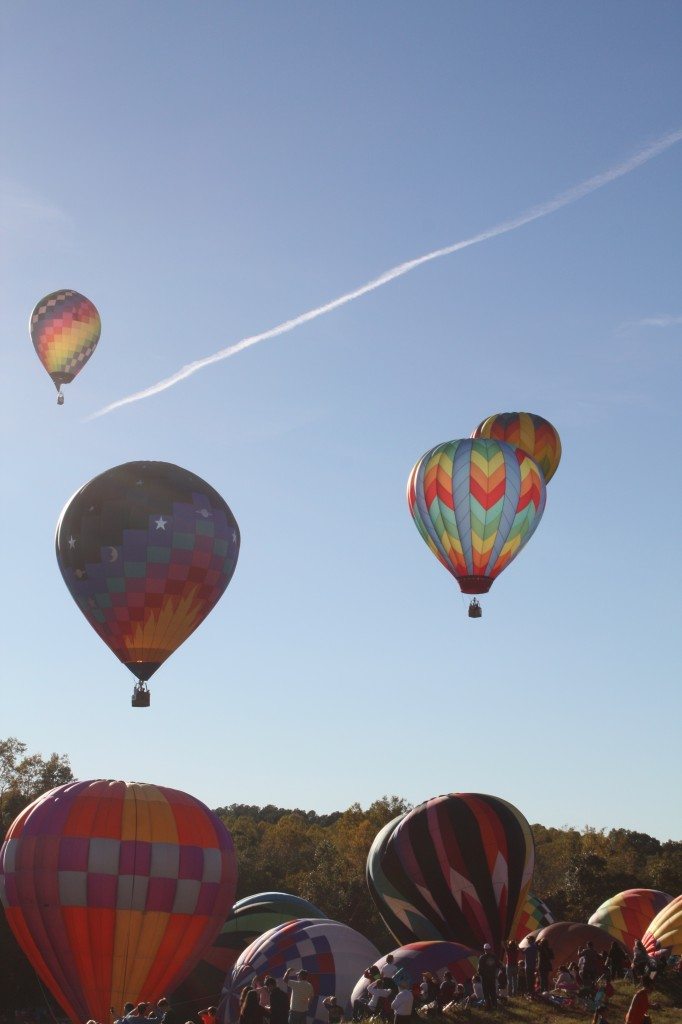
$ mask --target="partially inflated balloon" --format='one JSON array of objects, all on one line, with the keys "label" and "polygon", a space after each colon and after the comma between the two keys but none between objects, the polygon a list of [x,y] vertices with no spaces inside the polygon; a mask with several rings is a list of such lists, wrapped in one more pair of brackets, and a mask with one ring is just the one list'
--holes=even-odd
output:
[{"label": "partially inflated balloon", "polygon": [[73,1022],[109,1020],[109,1006],[122,1007],[125,1001],[156,1000],[169,991],[189,972],[221,926],[233,901],[236,884],[236,861],[231,835],[219,819],[199,801],[184,792],[147,784],[95,780],[66,784],[41,797],[21,813],[10,828],[0,854],[0,893],[10,927],[35,970]]},{"label": "partially inflated balloon", "polygon": [[525,412],[497,413],[482,421],[470,436],[474,438],[489,438],[505,442],[519,448],[533,458],[543,472],[545,482],[548,483],[557,470],[561,455],[561,442],[556,428],[548,421],[539,415]]},{"label": "partially inflated balloon", "polygon": [[457,580],[462,592],[468,594],[486,593],[496,578],[529,540],[537,526],[544,510],[546,494],[542,474],[534,460],[519,449],[502,442],[485,439],[464,439],[443,443],[430,450],[415,465],[408,479],[407,498],[411,514],[422,537],[436,557]]},{"label": "partially inflated balloon", "polygon": [[200,1001],[202,1006],[217,1003],[227,974],[231,970],[239,955],[258,936],[278,925],[300,918],[325,919],[326,915],[310,902],[300,897],[281,892],[266,892],[247,897],[235,903],[220,932],[193,971],[174,994],[174,1001],[187,1004],[191,1001]]},{"label": "partially inflated balloon", "polygon": [[[392,951],[393,965],[397,970],[400,980],[405,979],[414,984],[419,982],[423,972],[429,972],[442,981],[443,972],[449,969],[456,983],[463,983],[471,979],[476,970],[480,952],[473,950],[454,942],[436,941],[425,941],[406,944]],[[357,982],[352,994],[353,1004],[364,995],[370,982],[364,975]],[[387,964],[387,956],[375,962],[380,971]]]},{"label": "partially inflated balloon", "polygon": [[[563,963],[567,965],[572,961],[578,961],[578,950],[585,947],[591,941],[597,953],[601,953],[609,950],[614,939],[605,931],[593,925],[571,922],[556,922],[532,933],[537,940],[546,939],[554,955],[553,960],[555,967]],[[525,949],[528,943],[529,935],[520,944],[520,949]]]},{"label": "partially inflated balloon", "polygon": [[220,1006],[220,1017],[224,1024],[237,1021],[239,1016],[239,992],[257,976],[271,975],[284,989],[283,976],[288,967],[294,972],[303,969],[308,971],[314,992],[307,1019],[323,1024],[328,1024],[328,1016],[323,1004],[323,999],[333,994],[346,1015],[346,1019],[351,1019],[350,997],[358,977],[367,966],[376,962],[380,954],[375,946],[354,929],[333,920],[316,920],[302,919],[283,924],[265,933],[243,951],[226,981]]},{"label": "partially inflated balloon", "polygon": [[643,936],[642,941],[650,956],[658,957],[665,954],[669,955],[682,956],[682,894],[680,894],[663,908],[653,919],[649,924]]},{"label": "partially inflated balloon", "polygon": [[660,891],[649,889],[631,889],[618,893],[603,903],[589,919],[589,924],[600,927],[631,950],[636,939],[641,939],[652,918],[670,902],[672,897]]},{"label": "partially inflated balloon", "polygon": [[499,951],[507,936],[514,933],[515,922],[526,900],[534,865],[534,845],[530,826],[521,813],[508,802],[488,795],[455,793],[434,798],[389,823],[377,836],[368,856],[367,872],[370,891],[389,930],[401,944],[419,940],[447,940],[480,950],[486,941]]},{"label": "partially inflated balloon", "polygon": [[123,664],[140,680],[147,681],[165,660],[189,637],[211,611],[228,586],[236,566],[240,542],[239,529],[230,508],[214,488],[193,473],[172,464],[160,462],[131,462],[106,471],[81,488],[66,504],[56,528],[56,550],[59,567],[69,591],[90,624]]},{"label": "partially inflated balloon", "polygon": [[554,917],[545,903],[536,896],[529,894],[518,917],[513,938],[518,942],[530,933],[540,929],[554,922]]},{"label": "partially inflated balloon", "polygon": [[57,388],[59,405],[63,403],[60,386],[71,382],[80,371],[93,353],[100,337],[101,323],[97,309],[91,301],[76,291],[66,289],[51,293],[39,301],[32,313],[29,326],[32,342],[39,358]]}]

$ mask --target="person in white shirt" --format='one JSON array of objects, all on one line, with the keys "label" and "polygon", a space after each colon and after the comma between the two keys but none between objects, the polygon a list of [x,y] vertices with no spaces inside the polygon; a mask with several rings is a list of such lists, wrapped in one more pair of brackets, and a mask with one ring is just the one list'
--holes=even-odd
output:
[{"label": "person in white shirt", "polygon": [[305,1024],[309,1006],[314,994],[314,989],[309,980],[308,972],[304,970],[299,971],[296,978],[290,978],[291,968],[287,968],[283,978],[291,992],[288,1024]]},{"label": "person in white shirt", "polygon": [[484,994],[482,982],[480,975],[478,973],[473,975],[471,980],[473,992],[473,995],[468,999],[472,1006],[480,1006],[484,1005]]},{"label": "person in white shirt", "polygon": [[379,1009],[380,1001],[394,994],[393,989],[383,985],[381,980],[379,979],[370,983],[367,987],[367,992],[369,996],[368,1008],[371,1013],[375,1013]]},{"label": "person in white shirt", "polygon": [[413,996],[409,982],[403,981],[400,985],[399,991],[393,1000],[391,1006],[394,1012],[394,1024],[404,1024],[411,1019],[413,1006]]},{"label": "person in white shirt", "polygon": [[393,954],[388,954],[386,957],[386,961],[381,970],[381,977],[385,979],[389,979],[393,978],[399,968],[395,963]]}]

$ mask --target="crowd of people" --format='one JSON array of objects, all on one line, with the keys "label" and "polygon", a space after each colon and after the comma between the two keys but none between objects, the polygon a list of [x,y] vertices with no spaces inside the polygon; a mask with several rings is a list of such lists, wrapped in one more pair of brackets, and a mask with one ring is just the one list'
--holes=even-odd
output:
[{"label": "crowd of people", "polygon": [[[513,940],[506,943],[502,957],[498,957],[489,944],[484,945],[472,978],[458,983],[449,969],[440,976],[425,970],[418,981],[389,953],[381,967],[372,964],[363,974],[367,984],[352,1008],[352,1022],[407,1024],[416,1018],[444,1017],[452,1019],[471,1006],[491,1011],[517,998],[544,1000],[559,1007],[577,1007],[592,1012],[594,1024],[607,1024],[608,1003],[614,992],[612,981],[625,978],[639,985],[625,1017],[625,1024],[649,1024],[650,995],[654,982],[653,966],[641,942],[636,942],[630,958],[616,941],[608,950],[598,952],[591,941],[577,951],[573,959],[554,968],[554,953],[546,939],[529,938],[522,948]],[[308,971],[287,969],[280,984],[273,976],[255,977],[239,993],[238,1024],[309,1024],[309,1013],[316,991]],[[154,1003],[127,1003],[120,1015],[110,1009],[115,1024],[195,1024],[194,1020],[182,1022],[182,1015],[163,998]],[[329,1024],[344,1024],[344,1009],[333,994],[321,999]],[[200,1024],[219,1024],[215,1005],[198,1012]],[[14,1024],[35,1024],[21,1020]]]},{"label": "crowd of people", "polygon": [[[499,959],[489,944],[485,944],[473,976],[463,983],[456,983],[451,972],[446,969],[441,979],[428,971],[423,972],[419,981],[409,978],[405,970],[396,966],[392,956],[387,957],[384,967],[371,966],[365,973],[368,984],[362,996],[353,1007],[353,1019],[357,1022],[367,1018],[376,1023],[393,1019],[399,1024],[398,1017],[415,1013],[422,1018],[441,1016],[451,1019],[471,1007],[493,1010],[518,997],[547,1001],[558,1007],[579,1007],[592,1013],[594,1024],[607,1024],[608,1001],[614,994],[613,980],[625,978],[639,985],[625,1019],[627,1024],[648,1024],[648,993],[652,987],[651,962],[641,942],[637,941],[629,959],[620,944],[614,941],[609,949],[598,953],[591,941],[577,950],[573,959],[554,968],[554,952],[546,939],[530,936],[522,949],[513,939],[506,943],[503,956]],[[645,1003],[647,1013],[640,1012]]]}]

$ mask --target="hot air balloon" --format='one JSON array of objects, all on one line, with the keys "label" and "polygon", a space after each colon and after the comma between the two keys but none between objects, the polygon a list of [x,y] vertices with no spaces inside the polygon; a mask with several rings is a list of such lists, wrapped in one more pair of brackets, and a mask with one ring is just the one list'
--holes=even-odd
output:
[{"label": "hot air balloon", "polygon": [[[475,595],[487,593],[496,578],[529,540],[538,524],[544,510],[546,495],[544,479],[535,461],[519,449],[502,442],[486,439],[464,439],[443,443],[430,450],[416,463],[408,479],[407,498],[410,511],[419,532],[435,556],[456,579],[463,594]],[[480,603],[474,597],[469,608],[470,617],[480,617]]]},{"label": "hot air balloon", "polygon": [[682,893],[670,901],[653,919],[648,925],[642,939],[643,944],[650,956],[673,955],[682,957]]},{"label": "hot air balloon", "polygon": [[[406,944],[392,951],[393,961],[397,977],[406,978],[412,983],[418,983],[423,972],[429,972],[441,980],[444,971],[448,970],[452,973],[454,982],[463,983],[469,980],[476,972],[480,952],[453,942],[439,941],[426,941]],[[357,982],[353,990],[351,1000],[353,1005],[363,998],[370,981],[363,975]],[[387,961],[387,955],[374,962],[381,972]]]},{"label": "hot air balloon", "polygon": [[173,1001],[187,1005],[191,1002],[200,1002],[202,1007],[218,1001],[227,973],[231,970],[239,955],[258,936],[278,925],[299,918],[325,919],[326,915],[310,902],[300,897],[286,893],[274,892],[264,892],[247,897],[235,903],[220,932],[195,968],[173,995]]},{"label": "hot air balloon", "polygon": [[64,784],[36,800],[12,823],[0,853],[0,894],[11,929],[35,970],[75,1024],[91,1019],[108,1022],[110,1005],[120,1009],[125,1001],[156,1000],[171,990],[192,968],[223,923],[233,901],[236,885],[236,861],[232,839],[222,822],[199,801],[186,793],[156,785],[105,780],[95,780]]},{"label": "hot air balloon", "polygon": [[92,355],[100,338],[101,324],[98,311],[91,301],[76,291],[65,289],[50,293],[38,302],[31,315],[29,326],[31,338],[38,357],[53,381],[58,393],[57,402],[61,406],[65,400],[60,387],[72,381]]},{"label": "hot air balloon", "polygon": [[[555,967],[563,963],[568,964],[572,961],[578,961],[578,950],[586,946],[588,942],[592,942],[597,953],[608,951],[613,941],[612,937],[602,929],[592,925],[575,922],[555,922],[531,933],[535,936],[536,940],[546,939],[554,954],[553,960]],[[519,949],[525,949],[528,943],[529,935],[519,945]]]},{"label": "hot air balloon", "polygon": [[538,930],[554,922],[554,917],[545,903],[536,896],[529,894],[517,920],[513,937],[518,943],[529,934]]},{"label": "hot air balloon", "polygon": [[234,573],[240,546],[239,529],[230,508],[214,488],[188,470],[164,462],[131,462],[103,472],[75,493],[62,512],[56,529],[56,551],[58,564],[69,591],[91,626],[138,680],[133,695],[133,706],[149,706],[147,682],[165,660],[193,633],[222,596]]},{"label": "hot air balloon", "polygon": [[307,1019],[323,1024],[327,1024],[328,1016],[323,1005],[323,999],[333,994],[349,1020],[351,1011],[350,997],[357,978],[368,965],[376,962],[380,954],[375,946],[355,930],[339,922],[327,919],[321,920],[301,919],[282,924],[264,933],[242,952],[226,981],[218,1013],[223,1024],[237,1021],[239,1016],[238,996],[243,987],[250,984],[254,976],[270,975],[284,988],[282,980],[287,967],[295,971],[303,969],[309,972],[314,993]]},{"label": "hot air balloon", "polygon": [[589,924],[602,928],[631,951],[635,940],[641,939],[651,919],[670,902],[672,897],[660,891],[649,889],[631,889],[618,893],[603,903],[589,919]]},{"label": "hot air balloon", "polygon": [[494,414],[484,419],[472,433],[472,438],[488,438],[505,442],[519,448],[534,459],[542,471],[546,484],[550,481],[557,469],[561,456],[561,442],[556,428],[547,420],[536,414],[520,412]]},{"label": "hot air balloon", "polygon": [[521,813],[508,802],[489,795],[452,793],[429,800],[386,825],[375,838],[366,863],[369,890],[385,923],[399,943],[442,939],[480,950],[487,941],[498,953],[506,937],[514,933],[516,918],[525,904],[534,866],[534,845],[530,826]]}]

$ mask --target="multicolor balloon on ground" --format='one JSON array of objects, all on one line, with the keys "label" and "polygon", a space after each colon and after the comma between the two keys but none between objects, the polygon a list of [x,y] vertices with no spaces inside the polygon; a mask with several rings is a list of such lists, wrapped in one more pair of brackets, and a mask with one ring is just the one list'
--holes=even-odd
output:
[{"label": "multicolor balloon on ground", "polygon": [[529,823],[514,806],[494,796],[456,793],[433,798],[389,823],[377,834],[367,859],[367,879],[370,892],[389,931],[401,944],[422,940],[446,940],[479,950],[486,941],[499,951],[505,939],[515,932],[516,920],[526,901],[534,866],[534,844]]},{"label": "multicolor balloon on ground", "polygon": [[321,910],[305,899],[288,893],[267,892],[250,896],[236,902],[221,930],[198,964],[174,994],[173,1001],[181,1003],[201,1001],[202,1008],[218,1001],[226,976],[234,965],[240,953],[259,936],[276,926],[295,919],[326,919],[326,915]]},{"label": "multicolor balloon on ground", "polygon": [[288,967],[295,972],[302,969],[308,970],[314,991],[314,997],[310,1005],[308,1019],[322,1024],[328,1024],[328,1016],[322,1002],[326,996],[334,995],[349,1020],[351,1012],[350,997],[357,980],[364,970],[379,958],[379,953],[375,946],[354,929],[335,921],[302,919],[283,924],[263,934],[242,952],[225,984],[219,1010],[219,1017],[223,1024],[237,1021],[239,1016],[239,992],[257,976],[270,975],[282,985],[282,978]]},{"label": "multicolor balloon on ground", "polygon": [[557,469],[561,458],[561,442],[556,428],[547,420],[536,414],[524,412],[511,412],[494,414],[484,419],[472,433],[473,438],[489,438],[507,443],[519,448],[532,457],[541,469],[546,483],[550,481]]},{"label": "multicolor balloon on ground", "polygon": [[[453,942],[437,941],[407,943],[392,951],[394,965],[400,973],[401,979],[405,977],[413,984],[420,983],[422,972],[430,972],[441,980],[444,971],[450,970],[456,983],[465,983],[476,973],[480,952]],[[370,981],[362,975],[357,982],[352,994],[352,1004],[362,997]],[[375,962],[380,971],[387,963],[387,955]]]},{"label": "multicolor balloon on ground", "polygon": [[93,629],[145,688],[151,676],[203,621],[226,590],[236,567],[240,543],[239,529],[230,508],[216,490],[192,472],[165,462],[131,462],[106,471],[81,488],[66,504],[56,528],[56,551],[59,567],[69,591]]},{"label": "multicolor balloon on ground", "polygon": [[533,534],[543,514],[546,499],[545,482],[535,461],[519,449],[502,442],[486,439],[462,439],[440,444],[426,453],[415,465],[408,479],[407,498],[410,511],[418,531],[434,555],[456,579],[463,594],[486,594],[497,577],[517,555]]},{"label": "multicolor balloon on ground", "polygon": [[554,922],[554,918],[550,910],[545,903],[536,896],[529,894],[520,912],[512,938],[519,942],[530,933],[538,930]]},{"label": "multicolor balloon on ground", "polygon": [[65,289],[51,293],[38,302],[31,315],[29,327],[31,338],[38,357],[53,381],[58,393],[58,404],[64,404],[60,386],[71,382],[80,371],[93,353],[100,338],[101,324],[97,309],[91,301],[76,291]]},{"label": "multicolor balloon on ground", "polygon": [[631,889],[619,893],[604,902],[590,918],[588,923],[603,929],[631,950],[636,939],[641,939],[648,925],[658,912],[670,903],[672,897],[658,890],[646,889]]},{"label": "multicolor balloon on ground", "polygon": [[664,907],[653,919],[647,927],[642,939],[644,945],[650,956],[673,955],[682,957],[682,893]]},{"label": "multicolor balloon on ground", "polygon": [[108,1022],[110,1005],[120,1009],[126,1001],[155,1000],[169,992],[190,971],[221,926],[233,902],[236,886],[236,861],[231,835],[219,819],[194,797],[179,791],[149,784],[94,780],[66,784],[37,799],[16,818],[0,851],[0,893],[10,927],[36,972],[74,1023],[91,1019]]},{"label": "multicolor balloon on ground", "polygon": [[[533,933],[536,939],[546,939],[553,952],[553,963],[555,968],[563,963],[567,965],[571,962],[578,960],[578,950],[584,948],[588,942],[592,942],[597,953],[608,951],[614,940],[612,936],[602,929],[592,925],[575,922],[555,922]],[[527,947],[529,935],[520,944],[521,950]]]}]

